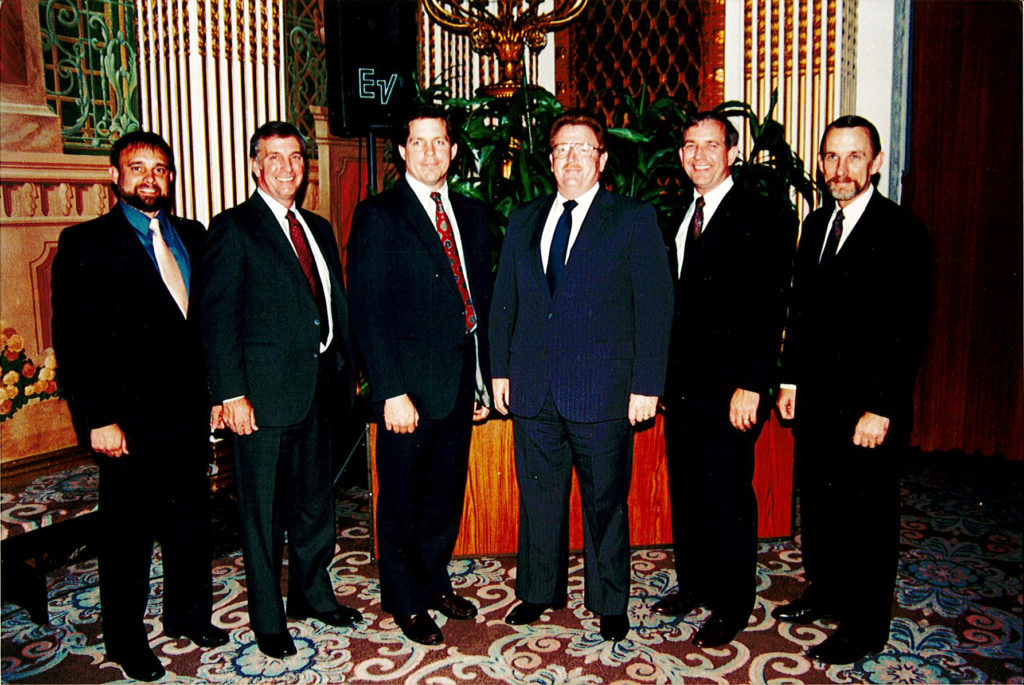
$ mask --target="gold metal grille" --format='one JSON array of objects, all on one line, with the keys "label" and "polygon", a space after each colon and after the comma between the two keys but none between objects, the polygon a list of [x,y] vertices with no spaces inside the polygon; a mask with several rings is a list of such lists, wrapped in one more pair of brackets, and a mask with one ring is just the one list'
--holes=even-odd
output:
[{"label": "gold metal grille", "polygon": [[720,3],[703,0],[608,0],[591,3],[579,22],[570,29],[566,58],[568,62],[567,81],[558,85],[559,94],[564,103],[592,106],[609,116],[615,103],[608,89],[625,90],[635,95],[645,86],[654,97],[670,95],[696,103],[701,102],[702,90],[719,64],[713,64],[712,45],[720,28],[720,19],[713,16]]}]

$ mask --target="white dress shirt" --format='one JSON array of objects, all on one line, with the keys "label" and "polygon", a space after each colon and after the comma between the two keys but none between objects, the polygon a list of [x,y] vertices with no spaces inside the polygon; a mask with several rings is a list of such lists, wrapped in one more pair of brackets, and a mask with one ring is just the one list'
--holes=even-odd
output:
[{"label": "white dress shirt", "polygon": [[[711,219],[727,193],[733,187],[734,182],[731,176],[727,176],[720,184],[703,196],[704,200],[702,232],[706,229]],[[677,250],[677,277],[681,272],[685,249],[686,238],[695,209],[696,199],[701,195],[694,189],[693,199],[684,217],[675,237],[675,243]]]},{"label": "white dress shirt", "polygon": [[[558,220],[564,211],[564,203],[569,200],[557,192],[556,197],[543,227],[540,242],[540,247],[543,269],[546,273],[552,240]],[[600,183],[595,183],[592,187],[576,199],[577,205],[571,213],[571,227],[568,246],[566,252],[566,262],[568,262],[569,256],[590,207],[600,187]]]},{"label": "white dress shirt", "polygon": [[[870,199],[875,191],[873,186],[869,185],[867,191],[854,199],[844,209],[843,230],[836,250],[837,254],[842,248],[863,214]],[[839,208],[837,204],[828,220],[819,252],[819,262],[824,250],[832,225]]]}]

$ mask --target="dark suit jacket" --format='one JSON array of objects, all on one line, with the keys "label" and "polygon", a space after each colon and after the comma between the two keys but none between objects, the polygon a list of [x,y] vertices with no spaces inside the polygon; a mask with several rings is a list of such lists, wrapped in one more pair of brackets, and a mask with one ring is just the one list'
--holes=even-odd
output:
[{"label": "dark suit jacket", "polygon": [[[377,403],[407,393],[423,417],[437,420],[449,415],[456,401],[464,348],[474,342],[465,332],[464,304],[433,222],[426,213],[404,177],[390,189],[359,204],[355,211],[348,245],[347,276],[354,331],[368,371],[372,401]],[[487,325],[492,286],[487,212],[483,203],[454,193],[449,194],[464,253],[463,267],[478,320],[479,357],[485,384],[490,384]]]},{"label": "dark suit jacket", "polygon": [[117,423],[125,433],[129,451],[138,446],[160,445],[187,435],[201,437],[208,432],[210,403],[195,311],[196,278],[205,231],[200,223],[175,217],[170,219],[190,258],[192,279],[189,319],[185,320],[122,210],[116,209],[96,219],[67,228],[61,233],[52,271],[53,342],[65,393],[80,442],[89,446],[91,429]]},{"label": "dark suit jacket", "polygon": [[[677,278],[666,397],[667,403],[686,397],[728,401],[736,387],[765,394],[775,382],[784,316],[784,294],[789,283],[796,240],[796,217],[774,208],[760,198],[734,185],[726,194],[695,244],[691,243],[682,274]],[[678,272],[674,230],[670,230],[669,251],[674,278]],[[760,407],[770,409],[771,403],[763,400]],[[674,222],[677,229],[683,217]]]},{"label": "dark suit jacket", "polygon": [[[284,426],[300,422],[310,409],[316,384],[320,351],[320,318],[315,300],[291,244],[267,204],[257,193],[245,202],[213,217],[200,270],[200,315],[212,397],[216,402],[245,395],[253,405],[257,425]],[[334,347],[338,358],[330,361],[338,370],[350,368],[349,320],[336,241],[329,222],[310,211],[300,210],[326,262],[330,281]],[[346,391],[353,387],[345,372],[342,379]]]},{"label": "dark suit jacket", "polygon": [[513,414],[526,417],[536,416],[549,390],[560,414],[572,421],[593,422],[626,417],[630,393],[657,397],[663,392],[672,306],[672,288],[667,259],[652,207],[600,189],[581,227],[554,296],[550,294],[541,259],[539,244],[543,226],[555,198],[549,195],[517,207],[511,214],[502,250],[491,313],[491,356],[493,377],[510,379],[510,408]]},{"label": "dark suit jacket", "polygon": [[797,425],[816,421],[819,417],[845,415],[845,423],[855,422],[866,410],[898,422],[909,417],[915,376],[924,342],[928,308],[930,256],[926,229],[920,220],[876,191],[852,232],[828,269],[819,268],[818,261],[831,211],[823,207],[809,215],[805,221],[797,263],[795,300],[787,333],[782,381],[797,384]]}]

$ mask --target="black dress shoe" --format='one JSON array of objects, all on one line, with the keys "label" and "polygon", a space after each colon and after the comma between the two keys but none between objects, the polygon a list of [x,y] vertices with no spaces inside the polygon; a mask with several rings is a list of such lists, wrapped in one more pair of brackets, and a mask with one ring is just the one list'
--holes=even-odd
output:
[{"label": "black dress shoe", "polygon": [[600,633],[603,639],[614,642],[622,641],[626,636],[630,628],[629,622],[627,616],[623,614],[617,614],[613,615],[602,615],[600,618]]},{"label": "black dress shoe", "polygon": [[165,632],[168,637],[175,639],[186,638],[198,646],[204,648],[211,648],[226,645],[229,641],[229,636],[228,632],[211,624],[196,628],[188,628],[181,630],[170,628],[166,628]]},{"label": "black dress shoe", "polygon": [[835,619],[837,615],[818,604],[808,601],[801,597],[788,604],[777,607],[772,611],[771,616],[780,621],[799,624],[808,624],[820,619]]},{"label": "black dress shoe", "polygon": [[258,649],[267,656],[273,658],[281,659],[290,656],[295,655],[297,652],[290,634],[286,633],[269,633],[267,634],[255,633]]},{"label": "black dress shoe", "polygon": [[406,616],[394,614],[393,618],[407,638],[417,643],[430,646],[440,644],[443,640],[443,634],[432,618],[427,612]]},{"label": "black dress shoe", "polygon": [[165,675],[165,670],[159,660],[148,646],[144,648],[121,652],[108,653],[109,658],[120,665],[126,677],[134,680],[148,682],[157,680]]},{"label": "black dress shoe", "polygon": [[710,648],[719,647],[731,643],[743,627],[736,625],[736,621],[727,620],[712,613],[711,615],[698,631],[692,641],[694,645],[704,648]]},{"label": "black dress shoe", "polygon": [[310,618],[314,618],[330,625],[337,627],[346,627],[362,620],[362,616],[359,611],[343,605],[339,605],[336,609],[328,612],[319,613],[305,612],[289,612],[288,617],[294,620],[302,620]]},{"label": "black dress shoe", "polygon": [[466,620],[474,618],[478,612],[476,606],[468,600],[459,596],[453,592],[442,595],[430,603],[429,608],[434,609],[438,611],[449,619],[460,620]]},{"label": "black dress shoe", "polygon": [[820,644],[808,649],[807,656],[820,662],[830,664],[850,664],[858,661],[868,655],[881,652],[885,647],[885,642],[875,643],[850,636],[839,630]]},{"label": "black dress shoe", "polygon": [[689,593],[678,592],[666,596],[657,601],[652,607],[652,612],[665,616],[682,616],[690,613],[703,604]]},{"label": "black dress shoe", "polygon": [[539,604],[525,601],[521,601],[518,605],[513,608],[505,618],[506,623],[512,625],[524,625],[529,624],[535,621],[548,609],[559,609],[564,608],[565,604],[564,602],[556,604]]}]

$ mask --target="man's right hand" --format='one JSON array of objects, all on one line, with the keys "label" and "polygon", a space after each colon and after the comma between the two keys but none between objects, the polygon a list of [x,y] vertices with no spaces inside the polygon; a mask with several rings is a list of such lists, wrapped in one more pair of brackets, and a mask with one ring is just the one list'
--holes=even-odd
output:
[{"label": "man's right hand", "polygon": [[505,378],[492,378],[492,391],[494,406],[497,411],[503,415],[508,415],[509,389],[509,379]]},{"label": "man's right hand", "polygon": [[777,403],[781,418],[785,420],[792,420],[795,416],[795,402],[796,390],[793,388],[780,388]]},{"label": "man's right hand", "polygon": [[223,402],[222,418],[224,425],[234,433],[240,435],[248,435],[259,429],[255,421],[253,406],[245,396]]},{"label": "man's right hand", "polygon": [[117,423],[90,430],[90,436],[91,448],[95,451],[109,457],[118,458],[124,454],[128,454],[125,437],[123,432]]},{"label": "man's right hand", "polygon": [[399,434],[408,434],[414,432],[418,424],[419,417],[418,412],[407,394],[403,394],[386,400],[384,406],[384,419],[386,429]]}]

